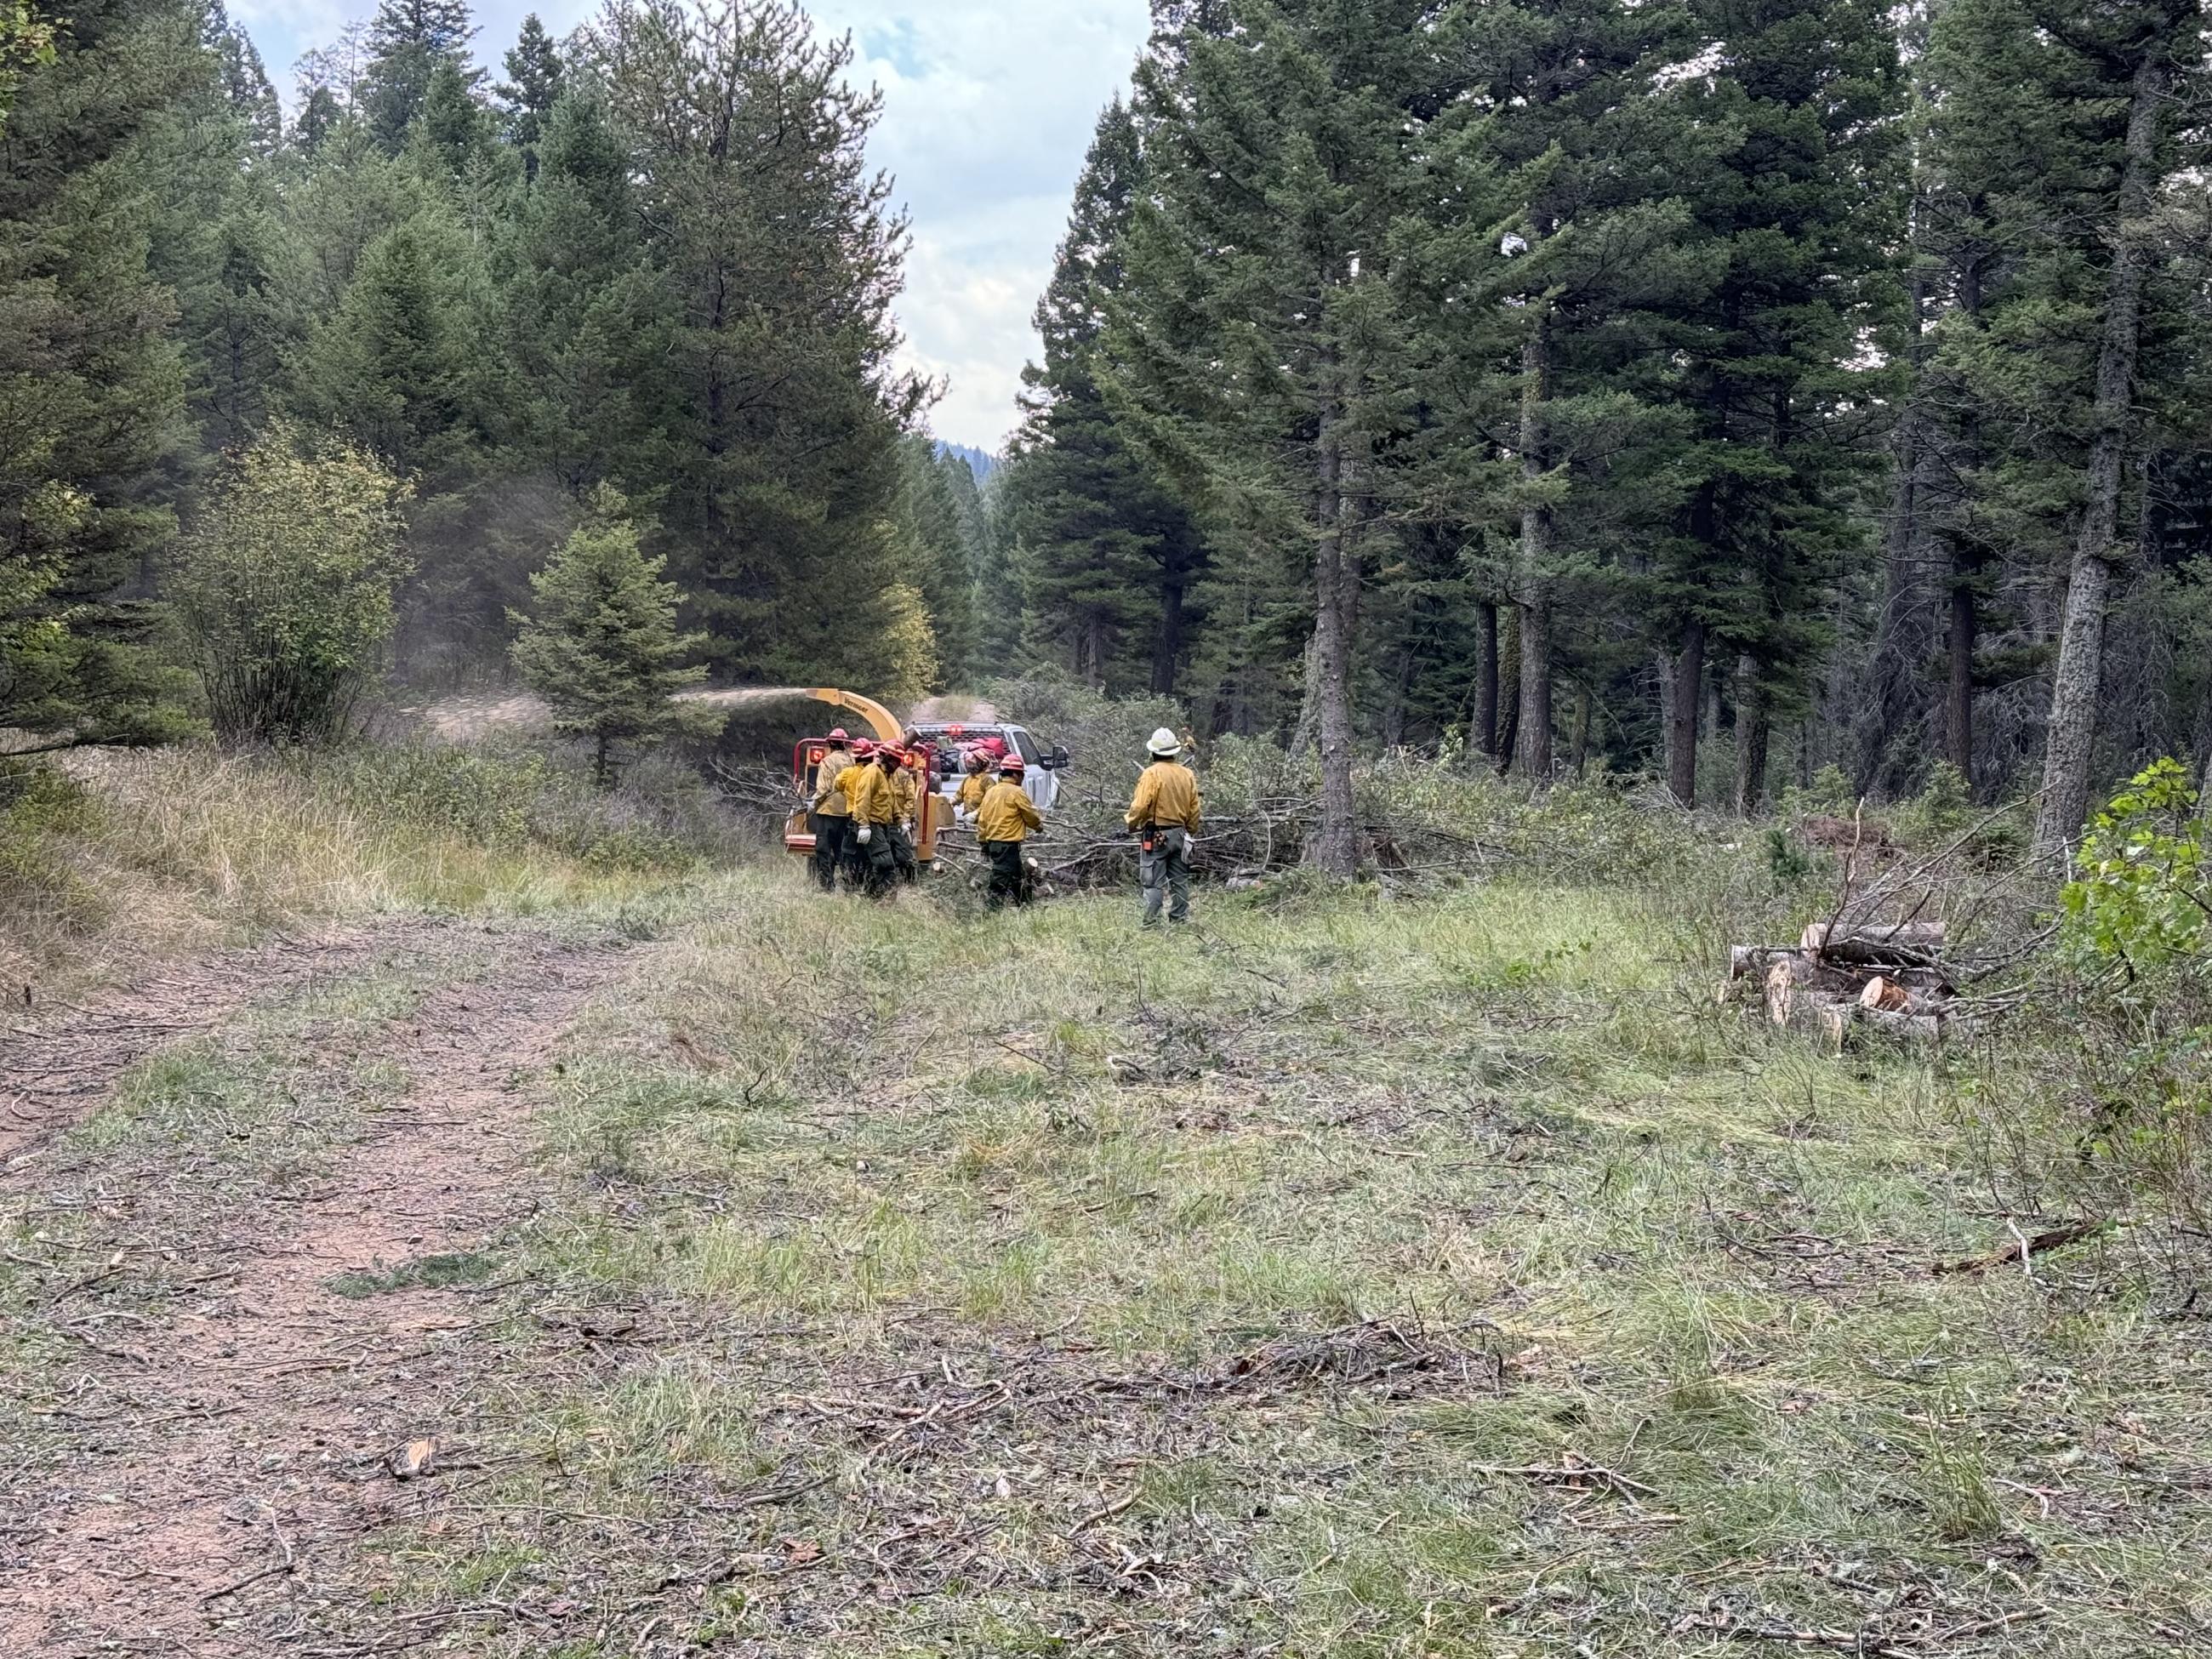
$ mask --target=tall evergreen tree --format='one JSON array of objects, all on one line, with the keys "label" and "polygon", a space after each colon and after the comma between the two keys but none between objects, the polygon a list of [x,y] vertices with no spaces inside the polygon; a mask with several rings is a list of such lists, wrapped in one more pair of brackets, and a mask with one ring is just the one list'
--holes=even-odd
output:
[{"label": "tall evergreen tree", "polygon": [[1029,629],[1077,674],[1101,689],[1172,691],[1188,652],[1191,596],[1203,573],[1206,546],[1195,520],[1158,478],[1156,467],[1122,437],[1097,384],[1094,359],[1107,305],[1123,283],[1120,246],[1143,175],[1142,152],[1133,114],[1117,98],[1103,114],[1076,188],[1066,237],[1035,320],[1043,343],[1043,362],[1025,371],[1028,416],[1004,487],[1021,564]]},{"label": "tall evergreen tree", "polygon": [[1667,760],[1671,788],[1686,803],[1698,795],[1698,746],[1709,675],[1723,662],[1738,668],[1740,794],[1754,802],[1763,790],[1768,733],[1775,721],[1802,711],[1831,634],[1825,597],[1859,536],[1851,490],[1878,452],[1871,410],[1884,380],[1864,360],[1863,343],[1885,319],[1896,292],[1891,260],[1899,241],[1902,82],[1887,8],[1872,0],[1692,0],[1701,33],[1715,43],[1711,71],[1676,89],[1700,124],[1730,136],[1714,164],[1683,180],[1696,230],[1717,263],[1714,278],[1688,304],[1670,307],[1670,345],[1686,365],[1674,388],[1692,433],[1674,463],[1686,489],[1650,592],[1675,635]]},{"label": "tall evergreen tree", "polygon": [[538,149],[563,86],[563,65],[558,49],[535,12],[525,16],[516,44],[505,53],[504,65],[508,79],[494,88],[502,111],[507,139],[525,153],[532,176],[535,176]]},{"label": "tall evergreen tree", "polygon": [[1676,181],[1712,149],[1712,136],[1686,118],[1681,100],[1657,96],[1656,78],[1690,51],[1690,21],[1678,6],[1610,0],[1523,0],[1475,11],[1462,46],[1467,73],[1486,112],[1482,145],[1504,169],[1513,221],[1498,286],[1517,313],[1519,404],[1512,441],[1522,475],[1516,548],[1506,586],[1516,609],[1519,673],[1516,763],[1540,781],[1553,771],[1554,604],[1563,583],[1593,575],[1610,550],[1601,544],[1632,502],[1643,528],[1666,502],[1666,488],[1649,467],[1604,464],[1609,458],[1650,453],[1665,416],[1649,401],[1661,388],[1638,384],[1627,366],[1653,346],[1652,307],[1698,289],[1706,270],[1688,233],[1689,208],[1673,194]]},{"label": "tall evergreen tree", "polygon": [[362,73],[359,107],[374,139],[387,154],[398,154],[410,129],[429,98],[434,76],[441,64],[453,67],[472,88],[481,73],[468,66],[468,44],[476,33],[465,0],[381,0],[366,36],[368,58]]},{"label": "tall evergreen tree", "polygon": [[1425,223],[1414,210],[1441,200],[1478,211],[1487,185],[1449,132],[1461,106],[1438,96],[1437,35],[1430,8],[1413,0],[1233,0],[1175,33],[1139,68],[1137,107],[1152,181],[1126,238],[1130,274],[1109,332],[1109,394],[1148,445],[1202,489],[1225,536],[1250,535],[1310,556],[1310,641],[1306,705],[1322,760],[1322,817],[1316,859],[1332,874],[1351,875],[1361,857],[1352,793],[1355,635],[1365,563],[1382,538],[1389,450],[1407,433],[1434,336],[1409,325],[1401,285],[1421,269]]},{"label": "tall evergreen tree", "polygon": [[495,276],[503,301],[502,390],[497,402],[512,442],[580,501],[598,483],[625,471],[641,489],[659,476],[651,452],[651,412],[659,405],[651,366],[670,349],[674,310],[636,235],[638,216],[629,155],[595,91],[572,87],[556,101],[541,137],[538,175],[494,251]]},{"label": "tall evergreen tree", "polygon": [[171,333],[175,302],[149,267],[162,186],[150,142],[173,112],[216,98],[216,60],[203,46],[199,15],[167,0],[90,0],[55,30],[53,61],[31,69],[19,86],[4,138],[9,163],[0,173],[0,724],[47,733],[55,743],[152,738],[176,727],[166,679],[144,646],[152,619],[144,594],[155,555],[173,531],[173,470],[186,441],[183,358]]},{"label": "tall evergreen tree", "polygon": [[901,574],[892,515],[899,483],[898,438],[918,417],[927,388],[893,366],[896,339],[890,313],[904,252],[904,224],[888,207],[890,182],[868,166],[864,148],[879,100],[850,86],[850,43],[817,40],[805,14],[788,0],[713,0],[695,11],[672,0],[618,0],[595,27],[593,40],[613,114],[629,143],[649,255],[674,311],[668,347],[651,386],[660,540],[723,674],[787,682],[822,674],[887,687],[921,660],[903,641],[927,605]]}]

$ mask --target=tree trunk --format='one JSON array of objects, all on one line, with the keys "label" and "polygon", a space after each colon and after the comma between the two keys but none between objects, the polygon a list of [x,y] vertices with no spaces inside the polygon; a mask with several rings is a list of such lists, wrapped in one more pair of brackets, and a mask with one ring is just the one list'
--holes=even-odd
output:
[{"label": "tree trunk", "polygon": [[1680,647],[1673,663],[1674,690],[1670,716],[1671,741],[1668,745],[1669,787],[1678,801],[1686,806],[1695,806],[1699,718],[1702,711],[1706,629],[1703,621],[1692,620],[1684,626]]},{"label": "tree trunk", "polygon": [[1521,539],[1516,562],[1515,597],[1520,620],[1519,759],[1527,775],[1540,784],[1549,781],[1553,769],[1552,660],[1550,569],[1553,514],[1549,505],[1535,498],[1533,490],[1547,470],[1545,410],[1548,364],[1548,327],[1540,314],[1523,343],[1520,444],[1522,481],[1531,492],[1522,508]]},{"label": "tree trunk", "polygon": [[2063,860],[2087,815],[2097,708],[2101,688],[2105,611],[2112,574],[2122,475],[2133,428],[2131,402],[2140,330],[2140,311],[2166,82],[2169,40],[2162,31],[2144,46],[2134,76],[2099,360],[2087,500],[2071,565],[2052,690],[2041,803],[2035,833],[2035,848],[2045,860]]},{"label": "tree trunk", "polygon": [[1973,777],[1974,666],[1978,630],[1978,604],[1971,565],[1967,562],[1963,544],[1954,545],[1948,636],[1948,668],[1945,725],[1945,757],[1966,781],[1971,792]]},{"label": "tree trunk", "polygon": [[1770,728],[1765,689],[1759,681],[1758,665],[1752,657],[1746,653],[1739,658],[1737,676],[1736,759],[1735,806],[1740,817],[1754,817],[1765,803]]},{"label": "tree trunk", "polygon": [[603,732],[597,736],[593,765],[594,786],[602,790],[611,787],[613,779],[611,755],[611,738]]},{"label": "tree trunk", "polygon": [[1893,748],[1898,732],[1916,712],[1918,645],[1925,637],[1919,618],[1920,586],[1914,564],[1919,525],[1919,482],[1923,422],[1920,377],[1926,354],[1923,325],[1927,308],[1927,272],[1921,260],[1919,238],[1928,208],[1923,189],[1917,181],[1912,202],[1907,360],[1910,380],[1893,439],[1891,501],[1884,542],[1885,563],[1883,602],[1877,621],[1872,665],[1872,695],[1863,702],[1857,771],[1860,791],[1895,789],[1900,783]]},{"label": "tree trunk", "polygon": [[1572,749],[1571,764],[1575,776],[1579,780],[1585,775],[1593,720],[1594,693],[1586,684],[1577,687],[1572,725]]},{"label": "tree trunk", "polygon": [[1520,671],[1520,618],[1518,610],[1509,608],[1504,616],[1504,637],[1499,653],[1500,694],[1504,701],[1499,711],[1497,771],[1501,777],[1509,773],[1513,764],[1519,736],[1522,680]]},{"label": "tree trunk", "polygon": [[1382,742],[1386,749],[1397,749],[1403,742],[1406,713],[1414,668],[1415,653],[1410,635],[1399,649],[1397,665],[1391,678],[1389,693],[1382,713]]},{"label": "tree trunk", "polygon": [[1476,744],[1480,754],[1494,758],[1499,749],[1498,728],[1499,651],[1498,605],[1493,602],[1481,599],[1476,603],[1477,629],[1477,659]]},{"label": "tree trunk", "polygon": [[1315,685],[1322,777],[1321,823],[1316,850],[1316,860],[1328,874],[1346,879],[1358,873],[1358,846],[1352,783],[1352,726],[1350,687],[1353,609],[1358,583],[1358,554],[1346,519],[1342,488],[1341,412],[1333,407],[1323,413],[1319,436],[1319,534],[1315,557],[1316,600]]},{"label": "tree trunk", "polygon": [[1160,590],[1160,617],[1152,667],[1151,689],[1156,696],[1173,696],[1182,652],[1185,622],[1185,582],[1178,570],[1164,578]]}]

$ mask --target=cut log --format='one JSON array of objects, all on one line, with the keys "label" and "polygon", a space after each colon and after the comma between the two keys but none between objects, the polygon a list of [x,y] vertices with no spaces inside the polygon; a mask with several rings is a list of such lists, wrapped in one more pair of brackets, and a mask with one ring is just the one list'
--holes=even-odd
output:
[{"label": "cut log", "polygon": [[1777,957],[1796,954],[1796,947],[1768,945],[1737,945],[1729,946],[1729,980],[1733,981],[1763,973]]},{"label": "cut log", "polygon": [[1776,957],[1767,969],[1765,981],[1765,1003],[1771,1023],[1784,1029],[1799,1022],[1815,973],[1813,961],[1800,953],[1789,952]]},{"label": "cut log", "polygon": [[1981,1021],[1938,1010],[1928,1012],[1892,1012],[1861,1009],[1861,1018],[1869,1029],[1899,1040],[1935,1044],[1965,1041],[1979,1033]]},{"label": "cut log", "polygon": [[1828,960],[1876,967],[1932,964],[1945,944],[1945,924],[1936,921],[1873,926],[1813,923],[1804,930],[1800,948]]},{"label": "cut log", "polygon": [[1909,988],[1895,980],[1877,974],[1868,981],[1861,994],[1858,1006],[1870,1012],[1903,1012],[1910,1010],[1913,999]]}]

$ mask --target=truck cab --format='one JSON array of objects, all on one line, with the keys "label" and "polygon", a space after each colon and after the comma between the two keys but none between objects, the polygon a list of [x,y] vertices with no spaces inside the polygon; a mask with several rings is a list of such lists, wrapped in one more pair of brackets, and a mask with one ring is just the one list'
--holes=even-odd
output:
[{"label": "truck cab", "polygon": [[1071,761],[1065,746],[1045,747],[1023,726],[999,722],[922,722],[911,728],[912,733],[927,743],[935,757],[931,768],[936,793],[945,797],[956,794],[963,775],[962,752],[987,738],[997,738],[1010,754],[1018,754],[1025,763],[1024,789],[1041,812],[1050,813],[1056,806],[1060,775]]}]

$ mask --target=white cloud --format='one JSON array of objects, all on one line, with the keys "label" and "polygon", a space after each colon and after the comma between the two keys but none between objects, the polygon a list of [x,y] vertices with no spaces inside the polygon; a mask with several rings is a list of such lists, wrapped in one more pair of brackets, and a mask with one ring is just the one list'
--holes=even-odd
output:
[{"label": "white cloud", "polygon": [[[870,155],[894,175],[912,216],[915,245],[900,313],[912,364],[951,382],[933,419],[940,436],[995,449],[1013,426],[1020,369],[1038,348],[1028,319],[1049,273],[1072,189],[1099,110],[1122,87],[1149,24],[1146,0],[817,0],[810,8],[825,34],[853,34],[856,78],[879,85],[885,104]],[[345,17],[372,9],[361,0],[231,0],[232,14],[247,25],[288,94],[291,64],[303,49],[329,43]],[[563,33],[596,9],[584,0],[493,0],[477,9],[479,58],[495,68],[527,11],[537,9],[550,30]]]}]

